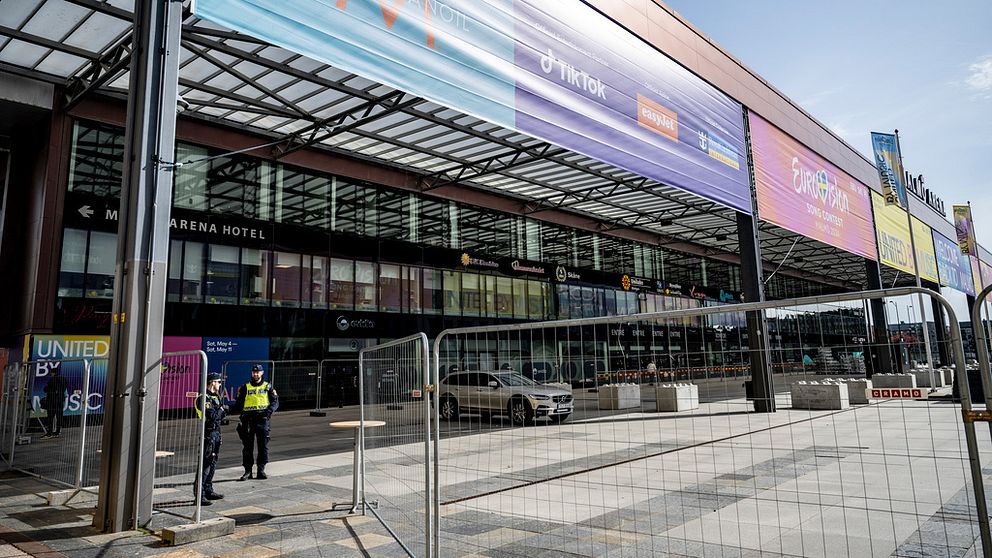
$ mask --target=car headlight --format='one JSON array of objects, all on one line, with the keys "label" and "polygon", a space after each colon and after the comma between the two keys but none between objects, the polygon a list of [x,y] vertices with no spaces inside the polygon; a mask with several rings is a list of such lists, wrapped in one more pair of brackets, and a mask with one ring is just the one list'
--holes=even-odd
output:
[{"label": "car headlight", "polygon": [[529,397],[535,400],[546,400],[550,399],[550,396],[546,395],[537,394],[533,394],[529,396]]}]

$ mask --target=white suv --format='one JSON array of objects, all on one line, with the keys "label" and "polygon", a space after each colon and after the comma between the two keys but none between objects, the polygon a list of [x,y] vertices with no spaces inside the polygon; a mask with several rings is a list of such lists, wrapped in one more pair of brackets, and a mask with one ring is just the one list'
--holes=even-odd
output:
[{"label": "white suv", "polygon": [[555,387],[541,385],[515,372],[503,371],[488,372],[458,372],[447,375],[440,383],[439,394],[439,414],[443,420],[456,420],[461,412],[477,412],[484,415],[506,414],[514,424],[522,425],[532,423],[535,418],[548,417],[551,421],[560,423],[566,420],[573,411],[573,398],[570,391]]}]

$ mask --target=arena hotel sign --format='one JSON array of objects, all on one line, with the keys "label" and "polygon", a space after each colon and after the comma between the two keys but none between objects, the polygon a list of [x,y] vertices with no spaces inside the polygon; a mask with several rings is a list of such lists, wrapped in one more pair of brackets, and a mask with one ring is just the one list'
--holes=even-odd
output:
[{"label": "arena hotel sign", "polygon": [[[215,222],[211,219],[199,219],[195,215],[185,216],[173,210],[173,215],[170,220],[170,230],[175,231],[182,231],[234,238],[261,240],[266,240],[266,229],[225,222]],[[77,207],[77,213],[83,223],[102,221],[116,223],[119,219],[119,209],[112,207],[94,208],[90,203],[83,203]]]}]

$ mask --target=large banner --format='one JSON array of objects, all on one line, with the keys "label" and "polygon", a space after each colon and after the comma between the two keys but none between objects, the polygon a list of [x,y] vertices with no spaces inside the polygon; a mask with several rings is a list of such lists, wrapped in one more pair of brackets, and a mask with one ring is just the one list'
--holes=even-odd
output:
[{"label": "large banner", "polygon": [[748,112],[751,137],[759,217],[784,228],[869,259],[877,260],[869,189],[753,112]]},{"label": "large banner", "polygon": [[873,207],[878,246],[879,262],[904,272],[915,276],[914,260],[907,213],[895,205],[886,204],[884,198],[873,191],[871,195]]},{"label": "large banner", "polygon": [[235,401],[239,387],[249,381],[251,367],[255,360],[264,365],[266,379],[271,379],[271,372],[265,362],[269,357],[269,338],[237,337],[204,337],[202,341],[204,350],[208,358],[209,372],[221,373],[226,370],[227,376],[222,387],[226,400]]},{"label": "large banner", "polygon": [[32,407],[35,412],[39,412],[48,405],[47,397],[60,397],[46,392],[45,388],[56,370],[66,383],[65,393],[61,394],[64,416],[73,416],[81,414],[83,389],[84,365],[80,359],[92,360],[90,371],[90,392],[87,398],[87,413],[102,414],[104,406],[104,390],[106,385],[107,361],[109,354],[109,336],[99,335],[36,335],[31,337],[30,351],[28,357],[30,361],[44,361],[35,367],[36,373],[33,380]]},{"label": "large banner", "polygon": [[904,209],[909,209],[906,187],[897,136],[890,134],[872,132],[871,134],[874,157],[883,190],[884,201],[885,205],[896,205]]},{"label": "large banner", "polygon": [[939,272],[933,240],[933,234],[931,228],[920,220],[913,216],[912,221],[916,261],[921,279],[935,283],[939,283]]},{"label": "large banner", "polygon": [[992,285],[992,265],[988,264],[983,261],[979,261],[980,272],[983,288]]},{"label": "large banner", "polygon": [[[202,372],[199,358],[193,355],[177,357],[163,356],[163,364],[160,385],[159,409],[166,410],[185,408],[193,408],[195,401],[195,394],[199,393],[201,389]],[[167,336],[163,338],[163,353],[172,353],[194,351],[199,351],[202,347],[202,341],[201,337]]]},{"label": "large banner", "polygon": [[977,257],[977,244],[970,205],[954,205],[953,210],[954,222],[956,230],[958,244],[961,252],[971,257]]},{"label": "large banner", "polygon": [[949,287],[970,295],[975,296],[974,288],[968,256],[962,254],[957,244],[934,230],[933,235],[933,241],[940,279],[940,285]]},{"label": "large banner", "polygon": [[201,18],[451,108],[552,143],[743,212],[751,213],[741,105],[578,0],[425,0],[416,2],[359,0],[195,0],[192,11]]}]

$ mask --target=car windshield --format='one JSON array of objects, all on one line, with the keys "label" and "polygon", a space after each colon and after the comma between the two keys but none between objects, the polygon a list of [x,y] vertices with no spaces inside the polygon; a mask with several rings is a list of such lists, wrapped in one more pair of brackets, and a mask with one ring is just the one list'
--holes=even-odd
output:
[{"label": "car windshield", "polygon": [[501,383],[507,386],[530,386],[537,385],[535,382],[519,374],[513,373],[499,373],[493,375],[499,379]]}]

